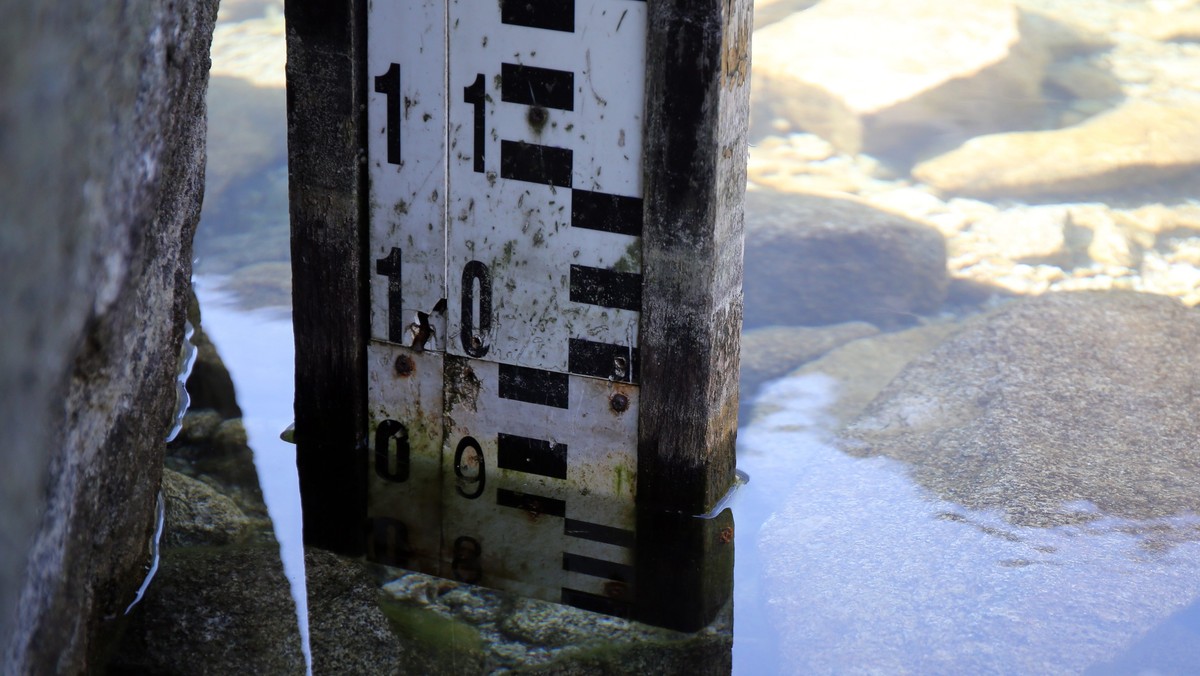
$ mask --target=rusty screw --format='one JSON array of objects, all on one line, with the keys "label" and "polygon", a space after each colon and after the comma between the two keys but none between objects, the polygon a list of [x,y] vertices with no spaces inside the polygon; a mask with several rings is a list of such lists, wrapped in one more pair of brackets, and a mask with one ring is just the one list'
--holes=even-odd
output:
[{"label": "rusty screw", "polygon": [[407,377],[412,374],[415,369],[415,365],[412,359],[407,355],[399,355],[395,362],[395,368],[396,374],[400,377]]},{"label": "rusty screw", "polygon": [[628,408],[629,403],[628,398],[625,394],[617,393],[610,397],[610,408],[615,412],[620,413],[626,411]]}]

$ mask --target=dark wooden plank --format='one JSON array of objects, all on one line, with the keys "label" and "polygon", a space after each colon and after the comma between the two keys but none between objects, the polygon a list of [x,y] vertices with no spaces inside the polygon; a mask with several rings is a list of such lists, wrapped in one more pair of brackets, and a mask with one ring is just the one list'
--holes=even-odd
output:
[{"label": "dark wooden plank", "polygon": [[701,514],[711,509],[734,481],[740,324],[742,313],[742,244],[752,7],[748,0],[662,0],[649,3],[644,165],[643,288],[640,346],[641,388],[638,455],[637,586],[639,619],[660,625],[693,630],[708,622],[729,598],[732,567],[713,550],[713,521],[670,516]]},{"label": "dark wooden plank", "polygon": [[365,0],[287,0],[285,14],[288,30],[287,78],[290,210],[292,231],[293,315],[296,349],[296,436],[305,543],[353,556],[364,552],[365,532],[366,498],[367,454],[359,445],[365,436],[366,386],[365,348],[369,331],[364,261],[367,214],[365,166],[361,161],[365,142]]}]

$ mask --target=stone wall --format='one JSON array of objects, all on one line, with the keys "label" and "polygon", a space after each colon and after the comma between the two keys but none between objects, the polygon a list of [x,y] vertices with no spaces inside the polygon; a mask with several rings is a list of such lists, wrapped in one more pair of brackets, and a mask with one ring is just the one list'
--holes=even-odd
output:
[{"label": "stone wall", "polygon": [[0,645],[4,650],[4,673],[79,673],[97,665],[105,640],[145,575],[161,476],[164,442],[175,406],[174,386],[191,270],[191,243],[203,190],[205,92],[216,0],[177,4],[169,0],[96,3],[73,0],[55,3],[11,3],[0,26],[0,314],[5,326],[0,335],[0,465]]}]

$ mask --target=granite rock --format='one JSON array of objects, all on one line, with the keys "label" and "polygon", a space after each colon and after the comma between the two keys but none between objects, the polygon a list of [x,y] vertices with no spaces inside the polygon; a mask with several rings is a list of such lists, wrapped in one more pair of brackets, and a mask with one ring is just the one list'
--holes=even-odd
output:
[{"label": "granite rock", "polygon": [[1200,394],[1200,314],[1167,297],[1133,293],[1081,292],[1052,294],[1015,301],[993,314],[976,319],[956,335],[907,365],[848,429],[844,449],[859,455],[885,455],[911,464],[915,480],[943,498],[971,508],[1000,509],[1013,524],[1049,527],[1094,518],[1097,511],[1079,511],[1083,503],[1106,515],[1142,520],[1200,511],[1200,472],[1195,471],[1200,425],[1194,406]]},{"label": "granite rock", "polygon": [[158,573],[142,601],[132,608],[121,646],[108,667],[108,674],[170,674],[185,675],[250,673],[273,674],[305,674],[305,669],[294,601],[280,561],[277,543],[221,547],[185,547],[164,550]]},{"label": "granite rock", "polygon": [[244,539],[257,524],[252,523],[232,499],[218,492],[210,485],[167,468],[163,476],[163,489],[165,509],[165,522],[161,545],[165,547],[179,547],[201,545],[226,545],[238,542]]},{"label": "granite rock", "polygon": [[205,151],[205,92],[216,0],[183,3],[135,0],[120,3],[66,2],[12,4],[0,26],[0,256],[0,314],[6,325],[0,340],[0,426],[11,433],[2,452],[5,469],[0,498],[0,642],[4,673],[83,673],[95,667],[98,652],[115,627],[108,619],[131,602],[149,560],[166,435],[171,425],[191,270],[191,241],[201,205]]}]

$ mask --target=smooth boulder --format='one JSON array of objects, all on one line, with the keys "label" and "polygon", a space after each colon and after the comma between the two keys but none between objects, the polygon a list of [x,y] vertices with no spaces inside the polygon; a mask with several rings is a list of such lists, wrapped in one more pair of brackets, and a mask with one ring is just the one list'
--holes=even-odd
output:
[{"label": "smooth boulder", "polygon": [[746,196],[745,290],[745,324],[747,329],[769,325],[815,326],[861,320],[885,327],[912,323],[919,315],[935,312],[945,299],[948,286],[944,237],[931,226],[845,197],[752,191]]}]

